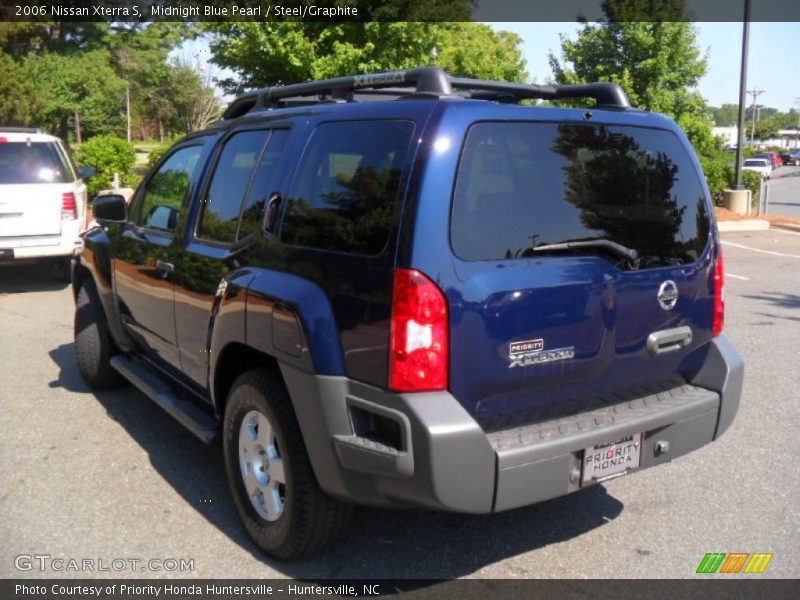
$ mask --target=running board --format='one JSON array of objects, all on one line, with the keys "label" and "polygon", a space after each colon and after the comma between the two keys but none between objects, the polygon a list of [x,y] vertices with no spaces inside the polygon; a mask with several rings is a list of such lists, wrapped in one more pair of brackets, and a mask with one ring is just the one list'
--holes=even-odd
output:
[{"label": "running board", "polygon": [[203,442],[210,445],[216,438],[219,432],[218,421],[188,400],[181,398],[175,394],[169,384],[154,370],[140,363],[133,361],[122,355],[118,355],[111,358],[110,363],[113,368]]}]

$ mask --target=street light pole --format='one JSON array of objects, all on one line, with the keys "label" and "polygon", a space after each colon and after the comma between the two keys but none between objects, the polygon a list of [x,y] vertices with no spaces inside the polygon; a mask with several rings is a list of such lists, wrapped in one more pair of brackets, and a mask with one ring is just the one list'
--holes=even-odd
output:
[{"label": "street light pole", "polygon": [[739,96],[739,103],[736,158],[735,179],[733,189],[738,190],[743,190],[742,179],[744,129],[744,107],[746,99],[746,86],[747,66],[749,35],[750,5],[750,0],[745,0],[745,6],[743,30]]}]

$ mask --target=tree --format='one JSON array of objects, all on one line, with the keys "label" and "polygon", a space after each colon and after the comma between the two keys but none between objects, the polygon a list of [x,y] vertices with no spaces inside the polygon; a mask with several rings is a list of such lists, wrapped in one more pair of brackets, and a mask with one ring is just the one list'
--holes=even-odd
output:
[{"label": "tree", "polygon": [[206,26],[214,35],[210,46],[215,64],[235,72],[238,77],[221,82],[229,92],[239,92],[245,89],[366,72],[409,68],[431,64],[441,66],[456,76],[491,78],[518,81],[526,80],[525,63],[520,48],[521,38],[509,32],[496,32],[486,25],[473,23],[387,22],[345,22],[333,23],[283,22],[228,22],[210,23]]},{"label": "tree", "polygon": [[725,127],[736,126],[738,121],[738,104],[725,103],[718,108],[714,107],[709,107],[709,111],[712,119],[716,126],[721,127]]},{"label": "tree", "polygon": [[186,133],[207,127],[218,118],[221,112],[221,102],[212,84],[210,70],[204,71],[199,63],[193,65],[184,60],[176,59],[170,65],[170,85],[169,96],[175,111],[175,128],[182,132]]},{"label": "tree", "polygon": [[110,62],[108,54],[99,49],[68,56],[52,53],[32,57],[22,63],[22,74],[36,86],[30,89],[30,113],[27,119],[58,133],[60,137],[66,138],[70,125],[77,141],[88,136],[118,132],[124,127],[124,96],[125,84],[117,75]]},{"label": "tree", "polygon": [[[697,45],[696,28],[689,22],[672,20],[683,14],[684,0],[670,0],[658,4],[656,14],[647,10],[653,3],[646,0],[605,0],[603,4],[604,18],[596,24],[584,23],[575,42],[562,36],[562,61],[550,54],[550,63],[558,83],[586,83],[594,81],[610,81],[620,84],[628,94],[633,105],[643,109],[664,113],[676,120],[686,133],[698,153],[713,151],[714,140],[711,134],[711,121],[703,99],[695,89],[699,80],[706,73],[707,63]],[[656,22],[639,20],[644,13],[663,20]]]}]

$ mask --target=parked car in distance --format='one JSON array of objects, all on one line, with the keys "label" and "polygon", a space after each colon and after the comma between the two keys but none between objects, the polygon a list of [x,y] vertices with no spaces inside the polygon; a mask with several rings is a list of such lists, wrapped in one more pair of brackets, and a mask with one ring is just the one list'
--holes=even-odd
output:
[{"label": "parked car in distance", "polygon": [[72,162],[61,140],[38,129],[0,127],[0,263],[49,260],[59,265],[66,280],[70,279],[70,261],[83,245],[78,233],[86,227],[87,193],[83,178],[92,174],[93,170],[78,171]]},{"label": "parked car in distance", "polygon": [[778,154],[771,152],[764,152],[753,155],[751,158],[764,158],[768,160],[773,169],[777,168],[782,166],[782,160]]},{"label": "parked car in distance", "polygon": [[800,150],[791,150],[781,155],[782,163],[785,166],[800,166]]},{"label": "parked car in distance", "polygon": [[743,170],[746,170],[758,172],[764,179],[767,179],[772,175],[773,169],[771,162],[768,158],[749,158],[744,161]]},{"label": "parked car in distance", "polygon": [[[95,198],[97,226],[85,234],[85,250],[74,260],[75,350],[81,376],[94,389],[130,382],[206,443],[220,437],[229,488],[243,526],[259,548],[281,560],[321,551],[341,534],[352,504],[486,514],[534,504],[677,459],[721,437],[735,418],[742,388],[744,363],[724,333],[724,268],[712,203],[693,147],[676,123],[663,115],[632,109],[623,89],[610,83],[543,86],[453,78],[437,67],[404,70],[258,89],[233,100],[217,124],[177,141],[140,184],[128,206],[119,194]],[[590,109],[524,105],[527,99],[587,98],[597,102]],[[687,467],[684,485],[703,485],[702,475]]]}]

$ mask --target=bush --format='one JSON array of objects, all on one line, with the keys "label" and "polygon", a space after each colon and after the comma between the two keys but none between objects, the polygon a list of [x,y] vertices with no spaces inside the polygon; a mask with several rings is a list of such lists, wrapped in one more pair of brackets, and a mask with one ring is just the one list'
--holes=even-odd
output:
[{"label": "bush", "polygon": [[742,182],[745,187],[751,191],[751,209],[757,208],[760,198],[761,175],[753,171],[742,171]]},{"label": "bush", "polygon": [[177,138],[169,139],[162,142],[151,150],[148,154],[148,166],[153,167],[158,161],[174,144],[177,140]]},{"label": "bush", "polygon": [[89,198],[94,198],[98,191],[111,187],[114,173],[119,173],[121,185],[131,185],[131,170],[135,161],[135,151],[133,146],[124,140],[113,136],[96,136],[83,143],[77,150],[75,154],[77,162],[83,166],[91,166],[96,170],[96,174],[89,179],[87,183]]},{"label": "bush", "polygon": [[728,153],[719,152],[709,156],[702,155],[699,157],[707,182],[714,203],[718,205],[722,204],[723,191],[731,186],[735,175],[731,157]]}]

